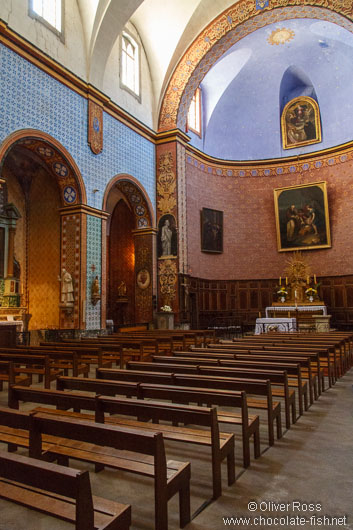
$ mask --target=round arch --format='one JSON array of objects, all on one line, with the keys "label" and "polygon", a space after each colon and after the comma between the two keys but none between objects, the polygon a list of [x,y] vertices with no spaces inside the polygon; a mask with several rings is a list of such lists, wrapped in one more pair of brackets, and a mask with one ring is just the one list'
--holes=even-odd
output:
[{"label": "round arch", "polygon": [[151,228],[155,226],[155,217],[152,203],[145,189],[136,178],[128,174],[120,174],[112,178],[107,185],[104,193],[102,209],[106,212],[108,197],[114,187],[118,188],[125,196],[135,216],[136,229],[143,228]]},{"label": "round arch", "polygon": [[[0,146],[0,166],[1,166],[7,154],[14,145],[19,144],[23,144],[28,149],[35,152],[47,166],[50,173],[54,174],[59,182],[59,186],[61,190],[63,205],[71,205],[80,202],[86,205],[87,199],[84,182],[80,171],[74,159],[64,146],[53,137],[42,131],[34,129],[22,129],[12,133],[4,140]],[[77,189],[71,185],[75,182]]]},{"label": "round arch", "polygon": [[152,204],[143,186],[133,177],[127,174],[120,174],[111,179],[106,188],[103,199],[103,209],[111,214],[106,239],[107,250],[106,273],[107,310],[108,319],[113,320],[117,329],[120,325],[149,322],[153,319],[153,291],[154,277],[155,219]]},{"label": "round arch", "polygon": [[[197,88],[207,73],[221,56],[240,39],[260,28],[276,22],[296,18],[312,18],[329,21],[337,24],[353,33],[353,5],[346,3],[339,4],[333,0],[327,0],[326,8],[322,8],[322,0],[307,0],[304,5],[283,7],[283,0],[271,0],[271,9],[265,8],[259,11],[255,2],[250,5],[247,0],[240,0],[217,17],[199,34],[182,57],[172,75],[161,102],[158,128],[159,132],[170,130],[177,128],[185,130],[187,114],[191,100]],[[275,17],[273,12],[275,8]]]}]

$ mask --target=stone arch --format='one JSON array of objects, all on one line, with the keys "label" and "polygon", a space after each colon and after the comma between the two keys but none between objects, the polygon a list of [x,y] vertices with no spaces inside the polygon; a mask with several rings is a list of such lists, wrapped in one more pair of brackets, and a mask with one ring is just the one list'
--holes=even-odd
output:
[{"label": "stone arch", "polygon": [[62,144],[47,133],[34,129],[22,129],[9,135],[0,146],[0,168],[8,152],[17,144],[21,145],[30,151],[45,164],[49,172],[57,179],[61,193],[62,206],[71,206],[75,204],[87,202],[86,192],[84,182],[80,171],[74,159]]},{"label": "stone arch", "polygon": [[[22,265],[21,280],[21,296],[20,309],[29,322],[29,330],[56,328],[80,328],[82,291],[81,286],[83,280],[81,260],[82,250],[82,203],[86,202],[86,193],[82,175],[72,156],[56,139],[41,131],[33,129],[23,129],[14,132],[3,141],[0,147],[0,170],[5,172],[12,187],[12,196],[15,202],[21,205],[22,217],[16,237],[18,240],[17,251],[21,256]],[[74,295],[74,302],[68,307],[62,305],[58,275],[64,267],[73,277]]]},{"label": "stone arch", "polygon": [[271,0],[271,11],[266,8],[259,11],[256,2],[250,3],[246,0],[241,0],[222,13],[207,26],[196,38],[182,57],[172,75],[161,103],[158,128],[160,132],[178,128],[185,131],[187,114],[193,94],[207,73],[217,60],[233,45],[244,37],[260,28],[279,21],[295,18],[312,18],[329,21],[337,24],[353,33],[353,5],[349,3],[338,4],[335,0],[326,0],[325,5],[326,9],[322,7],[322,0],[307,0],[304,5],[283,7],[283,0]]},{"label": "stone arch", "polygon": [[107,209],[109,195],[115,187],[124,195],[130,207],[134,213],[135,219],[136,229],[151,228],[155,226],[155,218],[152,204],[146,191],[139,181],[132,176],[127,174],[118,175],[111,179],[108,184],[104,193],[102,210],[106,211]]},{"label": "stone arch", "polygon": [[153,292],[155,233],[155,219],[152,204],[145,190],[135,178],[127,174],[114,177],[108,184],[105,191],[103,201],[103,210],[107,211],[110,215],[107,233],[107,270],[104,276],[106,280],[106,292],[108,293],[107,308],[108,319],[113,320],[116,327],[126,324],[151,322],[153,314]]}]

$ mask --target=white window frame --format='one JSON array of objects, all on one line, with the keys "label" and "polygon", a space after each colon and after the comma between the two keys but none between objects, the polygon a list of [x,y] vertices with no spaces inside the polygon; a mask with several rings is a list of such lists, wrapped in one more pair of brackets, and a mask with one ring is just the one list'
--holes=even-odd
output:
[{"label": "white window frame", "polygon": [[[141,90],[140,86],[141,72],[140,63],[141,65],[140,56],[140,45],[134,37],[128,32],[125,29],[121,35],[120,42],[120,87],[127,91],[137,99],[141,102]],[[135,49],[136,50],[133,57],[134,69],[133,76],[134,74],[134,85],[132,88],[124,79],[124,70],[127,52],[124,48],[124,39],[128,40]]]},{"label": "white window frame", "polygon": [[60,2],[61,14],[61,30],[58,29],[54,26],[46,19],[35,11],[33,6],[34,4],[34,0],[28,0],[28,13],[31,18],[37,20],[49,29],[56,35],[64,42],[64,17],[65,13],[64,4],[64,0],[41,0],[43,4],[43,2],[48,1],[52,3],[54,2]]},{"label": "white window frame", "polygon": [[202,139],[202,104],[201,106],[202,94],[201,89],[202,88],[198,87],[195,92],[191,101],[187,117],[187,131],[191,131],[197,135]]}]

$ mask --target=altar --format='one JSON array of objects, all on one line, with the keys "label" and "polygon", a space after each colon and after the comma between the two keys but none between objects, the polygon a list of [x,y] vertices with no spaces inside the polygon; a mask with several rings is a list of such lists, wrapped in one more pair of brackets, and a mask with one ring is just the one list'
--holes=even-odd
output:
[{"label": "altar", "polygon": [[307,314],[307,316],[311,316],[311,314],[316,314],[327,315],[327,308],[325,304],[321,303],[315,304],[296,305],[292,304],[289,305],[276,303],[276,304],[265,308],[266,318],[276,318],[276,313],[280,313],[285,314],[290,317],[303,313]]},{"label": "altar", "polygon": [[[319,292],[319,288],[320,284],[317,280],[316,274],[312,274],[309,266],[303,257],[300,252],[295,252],[287,262],[288,265],[285,271],[285,276],[279,278],[279,283],[276,288],[277,300],[265,309],[265,318],[261,318],[261,313],[256,321],[255,334],[263,333],[269,331],[312,331],[320,329],[329,330],[329,317],[325,303],[320,299]],[[322,326],[320,319],[323,319]]]},{"label": "altar", "polygon": [[297,330],[296,318],[285,318],[257,318],[255,328],[255,335],[274,331],[281,332],[292,332]]}]

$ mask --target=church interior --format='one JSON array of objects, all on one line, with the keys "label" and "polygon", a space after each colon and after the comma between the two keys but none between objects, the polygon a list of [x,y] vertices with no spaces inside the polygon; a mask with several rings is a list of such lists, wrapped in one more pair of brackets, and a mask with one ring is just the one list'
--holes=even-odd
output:
[{"label": "church interior", "polygon": [[0,530],[129,529],[186,529],[327,527],[353,529],[352,492],[352,460],[353,262],[351,253],[353,172],[353,99],[353,3],[347,0],[1,0],[0,11],[0,411]]}]

